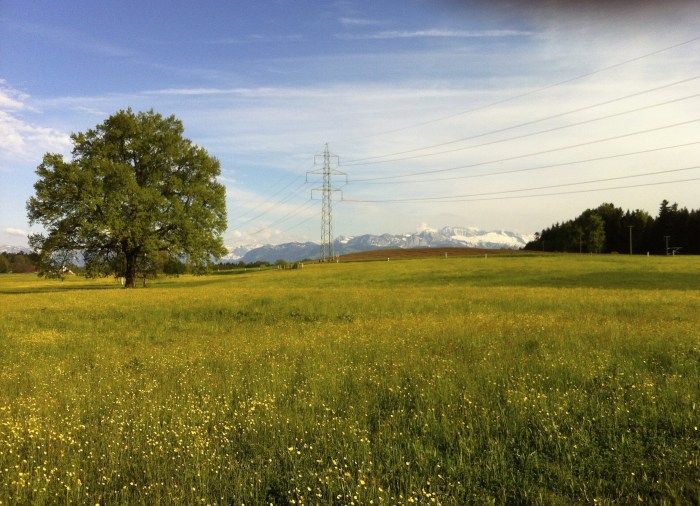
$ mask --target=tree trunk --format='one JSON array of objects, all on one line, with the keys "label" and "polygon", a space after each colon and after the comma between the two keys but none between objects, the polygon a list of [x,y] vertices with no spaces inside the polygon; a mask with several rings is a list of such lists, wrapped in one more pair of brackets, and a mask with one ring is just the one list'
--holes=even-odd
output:
[{"label": "tree trunk", "polygon": [[136,254],[132,253],[126,253],[126,262],[125,283],[124,288],[135,288],[137,258]]}]

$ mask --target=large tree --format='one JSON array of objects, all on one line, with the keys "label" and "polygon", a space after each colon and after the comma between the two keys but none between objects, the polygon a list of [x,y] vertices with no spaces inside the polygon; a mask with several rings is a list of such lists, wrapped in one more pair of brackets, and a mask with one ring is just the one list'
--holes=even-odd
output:
[{"label": "large tree", "polygon": [[165,255],[181,260],[197,269],[205,268],[225,252],[221,236],[226,227],[225,189],[216,179],[221,172],[218,160],[183,136],[183,124],[173,116],[165,118],[153,111],[136,113],[129,109],[118,112],[93,129],[70,136],[73,144],[72,160],[66,162],[60,154],[46,154],[36,172],[39,178],[34,186],[36,193],[27,203],[29,221],[43,225],[47,233],[30,236],[30,245],[39,253],[41,274],[56,274],[76,254],[82,255],[88,276],[114,275],[124,277],[126,287],[134,287],[137,278],[152,271],[156,262]]}]

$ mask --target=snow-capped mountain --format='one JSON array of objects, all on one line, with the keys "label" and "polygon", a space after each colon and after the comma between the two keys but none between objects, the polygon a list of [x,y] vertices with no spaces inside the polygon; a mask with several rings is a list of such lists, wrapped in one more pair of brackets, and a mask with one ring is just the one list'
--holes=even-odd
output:
[{"label": "snow-capped mountain", "polygon": [[17,246],[4,245],[0,245],[0,253],[4,252],[7,253],[15,254],[20,253],[24,253],[26,254],[31,253],[31,249],[29,247]]},{"label": "snow-capped mountain", "polygon": [[[426,229],[414,233],[395,235],[390,234],[374,235],[368,234],[355,237],[338,237],[334,244],[335,253],[340,255],[379,249],[398,249],[441,247],[469,247],[491,249],[519,249],[534,239],[534,235],[505,231],[486,231],[472,227],[444,227],[438,230]],[[280,259],[287,261],[297,261],[305,259],[316,259],[320,257],[320,245],[316,242],[291,242],[277,245],[248,245],[229,247],[229,254],[220,259],[224,261],[252,263],[258,261],[274,262]],[[17,253],[21,252],[29,253],[30,249],[26,247],[0,245],[0,252]]]},{"label": "snow-capped mountain", "polygon": [[223,256],[221,260],[226,261],[237,261],[241,259],[245,254],[252,250],[264,246],[261,244],[256,244],[254,245],[228,246],[229,253],[227,255]]},{"label": "snow-capped mountain", "polygon": [[[426,229],[415,233],[398,235],[387,234],[377,235],[363,235],[355,237],[340,237],[335,240],[334,247],[335,253],[340,255],[377,249],[448,247],[467,247],[491,249],[519,249],[535,238],[533,235],[506,231],[486,231],[472,227],[444,227],[438,230]],[[229,260],[250,263],[258,261],[274,262],[280,259],[287,261],[298,261],[304,259],[317,259],[320,255],[320,245],[314,242],[294,242],[277,245],[268,245],[249,248],[239,247],[225,258]]]},{"label": "snow-capped mountain", "polygon": [[263,261],[272,263],[280,259],[291,262],[306,259],[316,259],[320,257],[320,247],[318,243],[310,242],[300,243],[300,241],[276,245],[267,245],[253,248],[242,255],[238,257],[226,256],[222,260],[235,261],[233,262],[241,261],[245,263],[251,263]]}]

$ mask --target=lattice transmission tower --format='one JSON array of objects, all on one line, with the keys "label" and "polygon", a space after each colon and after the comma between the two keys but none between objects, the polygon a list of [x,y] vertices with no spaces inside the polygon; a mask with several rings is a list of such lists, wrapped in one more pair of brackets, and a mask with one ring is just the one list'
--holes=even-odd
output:
[{"label": "lattice transmission tower", "polygon": [[[319,158],[323,158],[323,165],[321,168],[307,172],[307,183],[309,174],[318,175],[322,175],[322,187],[312,189],[312,198],[315,191],[322,191],[322,209],[321,232],[321,250],[320,261],[325,262],[331,260],[335,257],[333,231],[332,208],[332,196],[334,192],[341,192],[341,190],[332,186],[332,176],[340,176],[345,177],[345,183],[347,183],[347,174],[336,169],[339,163],[339,157],[329,152],[328,144],[325,144],[324,154],[318,154],[314,156],[314,166]],[[335,165],[331,162],[335,159]]]}]

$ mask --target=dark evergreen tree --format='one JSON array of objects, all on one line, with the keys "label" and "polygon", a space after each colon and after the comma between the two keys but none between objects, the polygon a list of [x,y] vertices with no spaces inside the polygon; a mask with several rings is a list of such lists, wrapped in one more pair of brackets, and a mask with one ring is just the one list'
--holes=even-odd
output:
[{"label": "dark evergreen tree", "polygon": [[524,247],[527,250],[566,252],[587,252],[630,253],[630,226],[633,254],[667,254],[667,243],[669,252],[677,252],[683,254],[700,254],[700,210],[689,210],[663,200],[660,205],[658,218],[654,219],[644,210],[624,211],[610,203],[605,203],[594,209],[588,209],[575,219],[556,224],[535,235],[535,239]]}]

